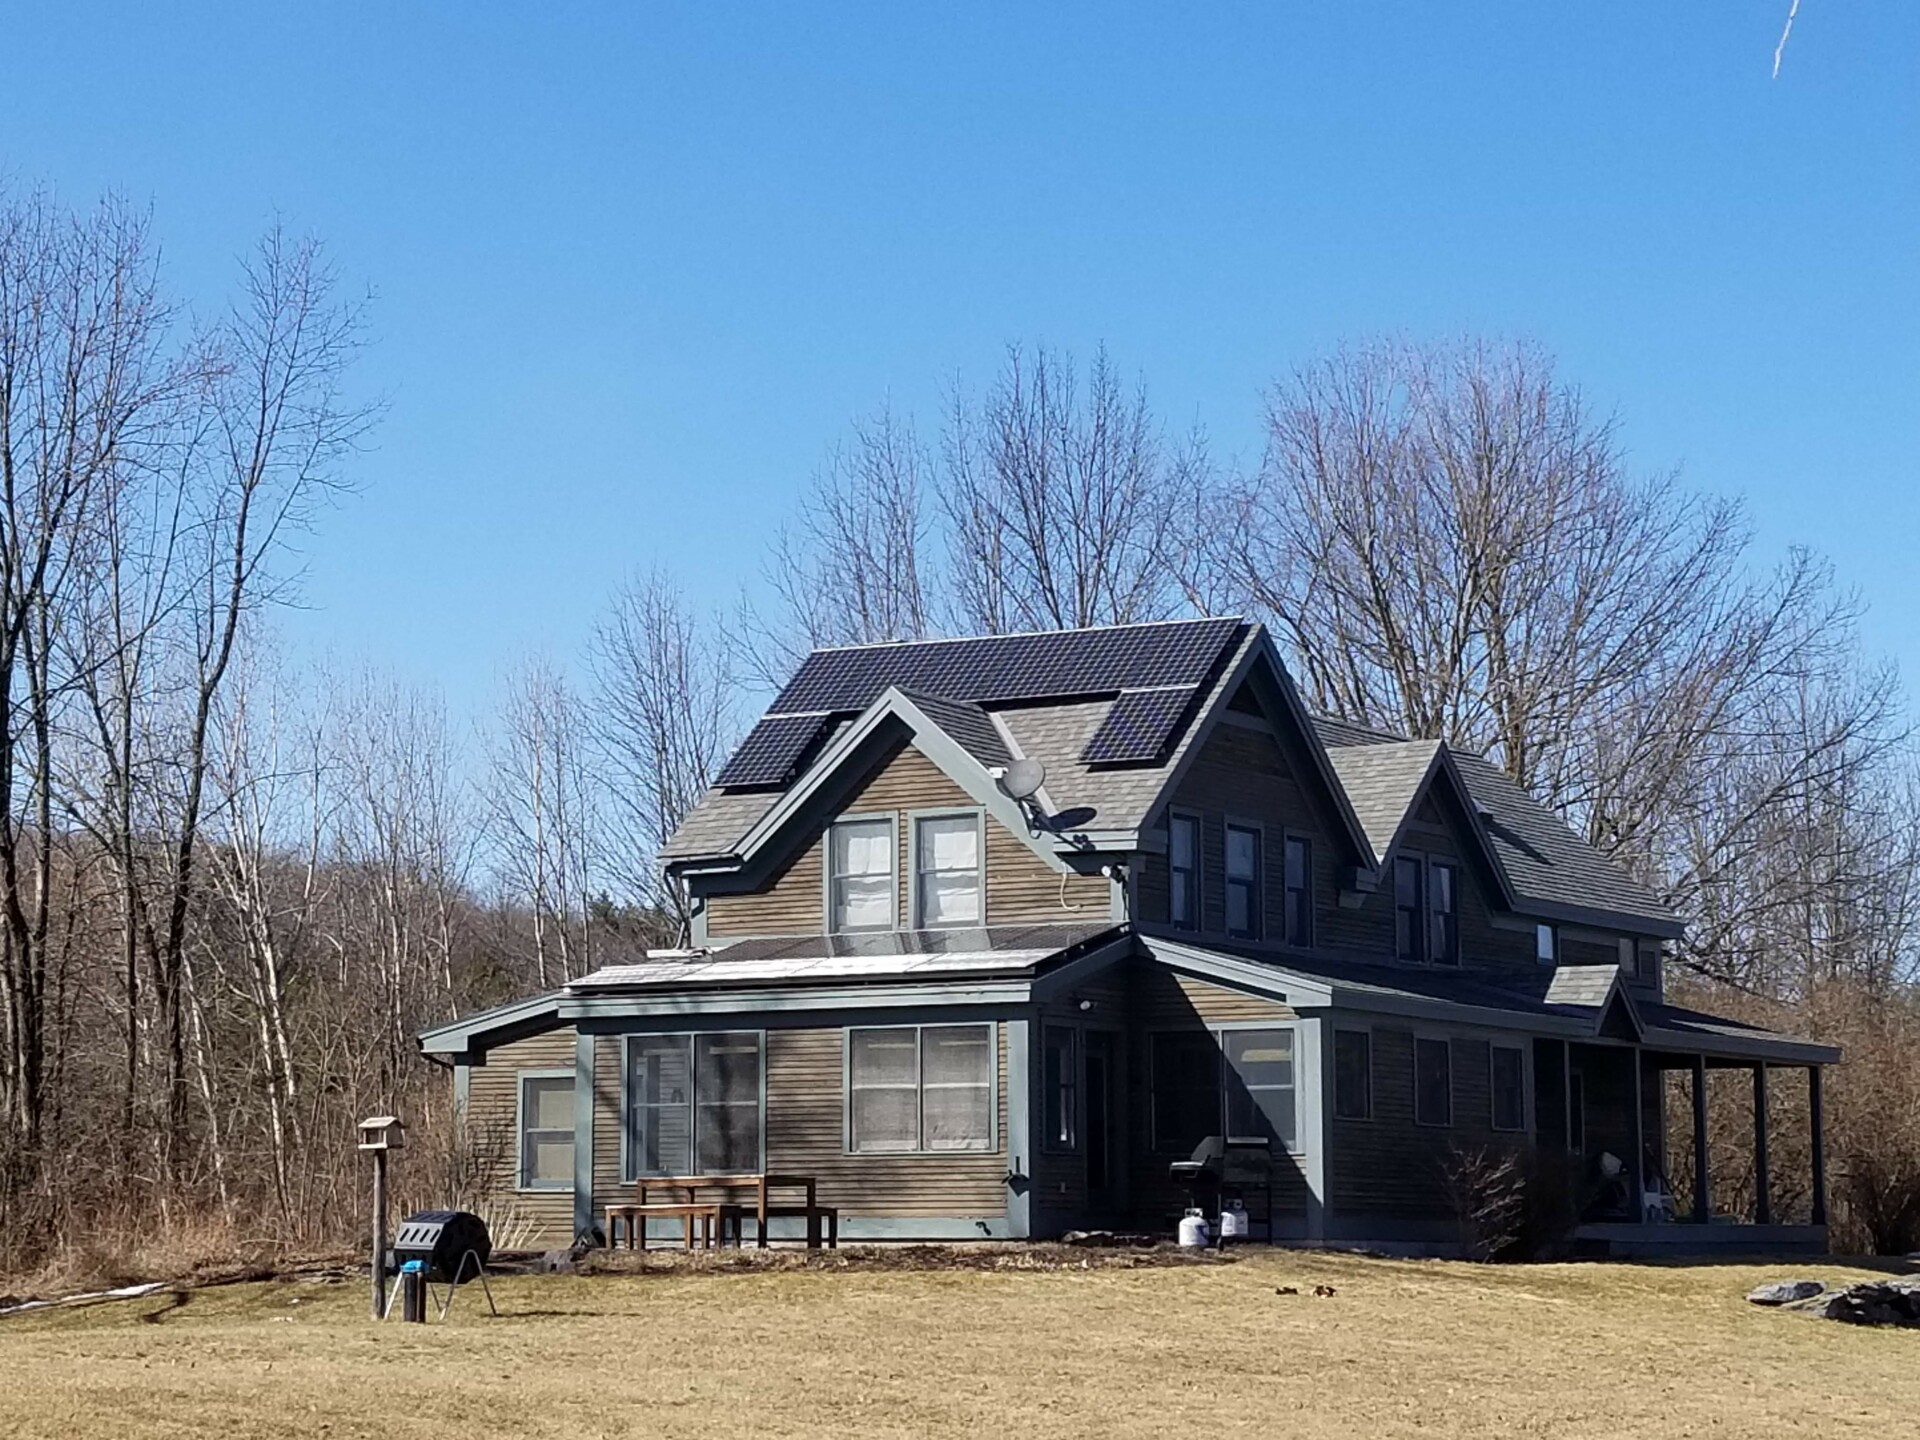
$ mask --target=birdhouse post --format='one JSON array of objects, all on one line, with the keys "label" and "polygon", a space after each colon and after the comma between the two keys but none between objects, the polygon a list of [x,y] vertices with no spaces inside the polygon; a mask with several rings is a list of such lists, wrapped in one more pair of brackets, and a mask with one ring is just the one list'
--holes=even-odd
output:
[{"label": "birdhouse post", "polygon": [[399,1119],[393,1116],[377,1116],[360,1121],[358,1149],[371,1153],[373,1165],[371,1284],[371,1314],[376,1321],[384,1318],[387,1235],[387,1162],[389,1152],[403,1147],[404,1127]]}]

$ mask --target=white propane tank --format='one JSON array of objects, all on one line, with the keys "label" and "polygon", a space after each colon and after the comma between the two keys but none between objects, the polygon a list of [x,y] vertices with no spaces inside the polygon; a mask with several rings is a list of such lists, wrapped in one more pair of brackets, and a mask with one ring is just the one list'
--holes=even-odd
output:
[{"label": "white propane tank", "polygon": [[1222,1241],[1247,1238],[1250,1232],[1250,1221],[1242,1201],[1234,1200],[1231,1205],[1223,1209],[1219,1218],[1219,1235]]},{"label": "white propane tank", "polygon": [[1205,1248],[1210,1242],[1209,1225],[1200,1209],[1189,1209],[1178,1223],[1178,1245],[1184,1248]]}]

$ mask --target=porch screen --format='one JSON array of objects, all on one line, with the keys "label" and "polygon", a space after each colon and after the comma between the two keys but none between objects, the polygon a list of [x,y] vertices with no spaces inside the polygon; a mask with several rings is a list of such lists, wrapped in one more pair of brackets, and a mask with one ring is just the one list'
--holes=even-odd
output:
[{"label": "porch screen", "polygon": [[1202,1029],[1159,1032],[1151,1036],[1151,1100],[1154,1146],[1160,1152],[1189,1155],[1202,1139],[1221,1132],[1220,1076],[1220,1051],[1212,1032]]},{"label": "porch screen", "polygon": [[1221,1037],[1226,1060],[1226,1135],[1231,1138],[1265,1138],[1275,1147],[1292,1149],[1295,1137],[1294,1036],[1292,1030],[1226,1030]]},{"label": "porch screen", "polygon": [[693,1173],[752,1173],[761,1168],[761,1082],[764,1042],[759,1032],[720,1032],[695,1034],[631,1036],[627,1051],[627,1177]]},{"label": "porch screen", "polygon": [[992,1024],[940,1026],[859,1027],[848,1031],[848,1150],[861,1153],[983,1151],[993,1147],[994,1031]]}]

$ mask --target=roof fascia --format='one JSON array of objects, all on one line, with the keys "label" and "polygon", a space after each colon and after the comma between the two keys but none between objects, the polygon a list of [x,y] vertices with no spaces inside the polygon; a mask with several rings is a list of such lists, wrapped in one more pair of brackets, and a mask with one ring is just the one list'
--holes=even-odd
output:
[{"label": "roof fascia", "polygon": [[1593,928],[1668,939],[1681,939],[1685,932],[1684,923],[1671,917],[1663,918],[1541,900],[1518,897],[1512,907],[1514,912],[1532,919],[1589,926]]},{"label": "roof fascia", "polygon": [[1323,1007],[1333,1003],[1333,992],[1325,982],[1277,966],[1205,949],[1159,936],[1141,935],[1139,939],[1148,956],[1167,967],[1285,1003],[1295,1008]]},{"label": "roof fascia", "polygon": [[1128,933],[1039,975],[1032,984],[1032,998],[1037,1001],[1049,999],[1122,961],[1133,957],[1138,951],[1135,935]]},{"label": "roof fascia", "polygon": [[559,1014],[565,1021],[752,1013],[797,1013],[828,1010],[859,1010],[916,1006],[963,1006],[1025,1004],[1031,996],[1031,981],[1025,977],[984,981],[950,977],[923,982],[853,986],[766,988],[751,990],[689,990],[650,989],[624,993],[606,991],[561,997]]},{"label": "roof fascia", "polygon": [[814,801],[877,736],[883,735],[890,720],[905,727],[911,744],[1054,871],[1065,874],[1073,868],[1035,834],[1021,806],[1003,793],[989,772],[903,691],[891,685],[827,747],[806,772],[744,836],[730,868],[748,864],[796,820],[814,812]]},{"label": "roof fascia", "polygon": [[1643,1048],[1735,1060],[1763,1061],[1792,1064],[1822,1065],[1839,1063],[1843,1055],[1839,1048],[1782,1036],[1733,1037],[1704,1034],[1655,1026],[1646,1031],[1642,1041]]},{"label": "roof fascia", "polygon": [[416,1035],[416,1041],[423,1054],[444,1056],[460,1054],[472,1050],[474,1041],[495,1033],[538,1026],[542,1020],[557,1019],[559,1003],[563,997],[560,992],[550,992],[469,1015],[453,1022],[421,1030]]}]

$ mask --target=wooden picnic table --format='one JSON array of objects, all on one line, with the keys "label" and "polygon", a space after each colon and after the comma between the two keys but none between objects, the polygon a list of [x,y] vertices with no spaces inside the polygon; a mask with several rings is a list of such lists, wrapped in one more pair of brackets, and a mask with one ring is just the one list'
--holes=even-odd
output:
[{"label": "wooden picnic table", "polygon": [[[794,1217],[805,1219],[807,1248],[820,1248],[823,1238],[830,1247],[838,1248],[838,1208],[818,1205],[816,1178],[810,1175],[771,1172],[727,1175],[645,1176],[635,1182],[638,1203],[607,1206],[608,1243],[613,1244],[623,1221],[628,1248],[646,1249],[645,1225],[648,1217],[679,1218],[683,1220],[685,1248],[693,1250],[695,1221],[700,1223],[703,1247],[712,1248],[716,1227],[723,1246],[730,1230],[735,1244],[740,1245],[743,1217],[751,1211],[757,1223],[757,1248],[767,1248],[769,1219]],[[754,1196],[747,1205],[730,1199],[702,1200],[702,1191],[718,1190],[730,1195],[746,1190]],[[803,1190],[805,1199],[800,1203],[782,1203],[772,1193],[783,1190]],[[649,1199],[652,1191],[665,1191],[671,1198],[663,1202]]]}]

